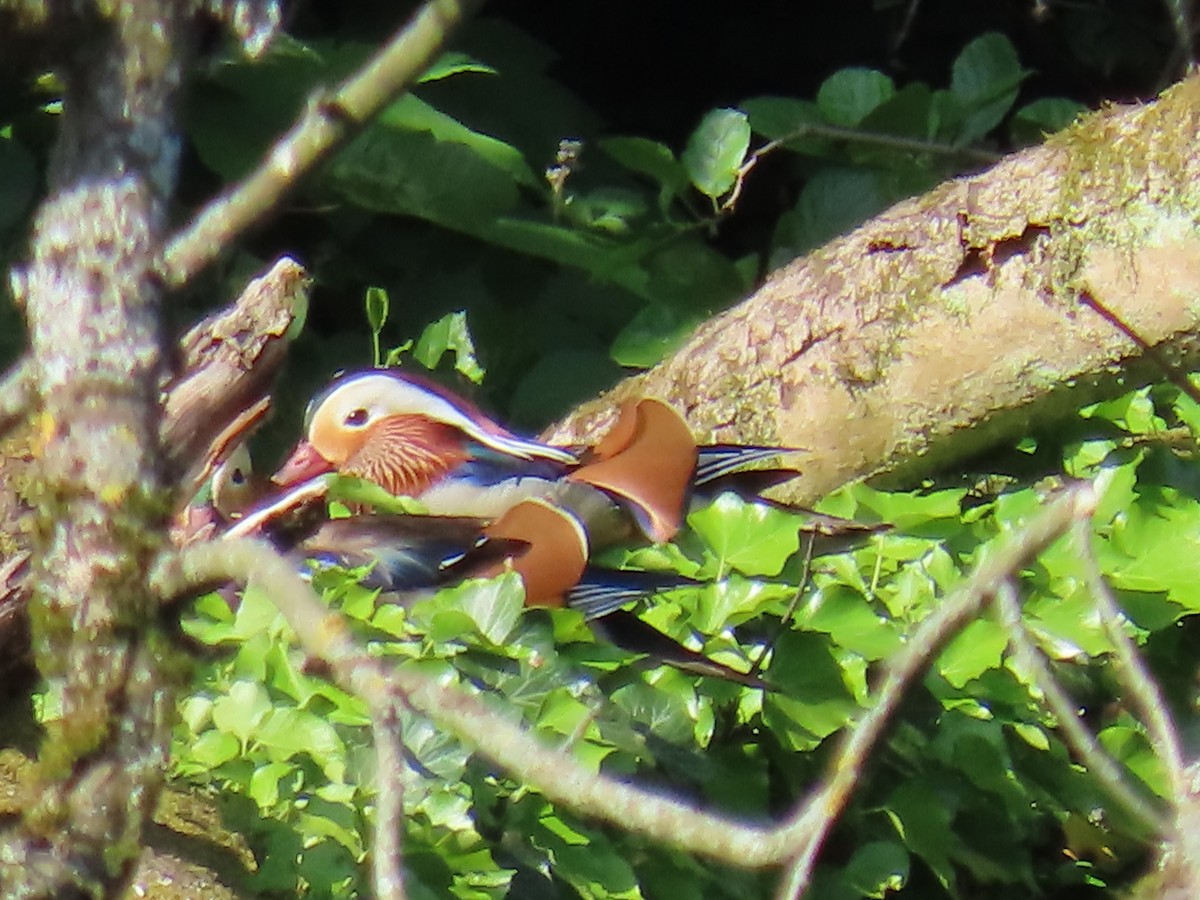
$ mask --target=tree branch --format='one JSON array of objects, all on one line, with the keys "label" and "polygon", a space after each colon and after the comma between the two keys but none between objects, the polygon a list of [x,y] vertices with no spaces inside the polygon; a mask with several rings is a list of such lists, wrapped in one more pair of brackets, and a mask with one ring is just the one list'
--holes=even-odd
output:
[{"label": "tree branch", "polygon": [[166,248],[161,271],[168,285],[181,286],[219,255],[240,234],[269,213],[302,176],[331,152],[337,145],[366,124],[391,98],[415,81],[441,49],[449,32],[482,4],[482,0],[427,0],[415,16],[371,61],[330,94],[312,98],[303,117],[278,142],[261,165],[242,182],[205,206],[184,232],[176,236]]},{"label": "tree branch", "polygon": [[1146,106],[1102,109],[1042,145],[1011,156],[987,171],[945,183],[922,197],[903,202],[852,232],[777,271],[744,303],[703,325],[676,355],[575,412],[548,435],[562,444],[584,443],[608,424],[621,398],[655,395],[676,403],[703,438],[806,448],[800,474],[780,494],[804,504],[853,479],[886,475],[885,484],[908,483],[1075,411],[1090,400],[1117,393],[1159,374],[1125,335],[1076,299],[1089,294],[1174,361],[1200,359],[1200,168],[1200,77],[1191,77]]}]

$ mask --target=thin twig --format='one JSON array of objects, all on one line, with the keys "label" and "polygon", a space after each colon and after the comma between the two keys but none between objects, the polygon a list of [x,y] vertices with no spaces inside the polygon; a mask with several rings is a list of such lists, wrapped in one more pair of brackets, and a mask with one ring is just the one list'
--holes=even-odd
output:
[{"label": "thin twig", "polygon": [[748,673],[749,677],[756,678],[764,665],[767,657],[772,652],[785,631],[790,626],[791,620],[802,598],[804,588],[807,586],[811,573],[811,566],[814,555],[816,535],[815,531],[809,533],[801,574],[797,588],[779,621],[770,639],[763,646],[758,656]]},{"label": "thin twig", "polygon": [[379,900],[405,900],[406,896],[402,870],[402,853],[404,818],[403,801],[404,797],[403,784],[404,753],[399,719],[394,706],[372,716],[372,722],[376,759],[376,790],[374,838],[372,852],[374,895]]},{"label": "thin twig", "polygon": [[1095,602],[1114,647],[1119,666],[1118,674],[1125,690],[1125,697],[1139,713],[1158,758],[1168,770],[1170,796],[1180,798],[1187,796],[1190,787],[1184,757],[1177,730],[1170,717],[1168,705],[1133,641],[1125,630],[1126,616],[1117,603],[1092,551],[1090,525],[1081,521],[1074,530],[1074,540]]},{"label": "thin twig", "polygon": [[717,213],[727,213],[734,207],[742,192],[745,179],[764,157],[794,141],[809,137],[822,138],[883,147],[901,152],[924,153],[939,156],[957,157],[978,164],[991,165],[1003,158],[999,154],[976,148],[956,146],[946,143],[818,123],[806,123],[791,132],[770,141],[748,155],[736,173],[736,179],[730,193],[717,209]]},{"label": "thin twig", "polygon": [[1116,313],[1098,300],[1089,291],[1079,293],[1078,300],[1091,309],[1134,343],[1145,357],[1157,366],[1167,378],[1196,403],[1200,405],[1200,391],[1187,375],[1169,361],[1158,348],[1151,345]]},{"label": "thin twig", "polygon": [[1023,620],[1015,589],[1010,581],[1004,584],[997,595],[998,610],[1009,637],[1009,646],[1019,665],[1028,671],[1041,691],[1068,745],[1082,763],[1099,781],[1102,787],[1134,817],[1159,836],[1169,835],[1172,827],[1171,820],[1129,784],[1127,774],[1099,744],[1095,737],[1079,718],[1077,708],[1050,669]]},{"label": "thin twig", "polygon": [[209,203],[183,232],[168,243],[162,263],[162,276],[170,286],[181,286],[219,255],[240,234],[272,210],[284,194],[297,184],[299,178],[330,153],[332,149],[367,123],[390,99],[412,83],[428,66],[442,46],[449,32],[482,4],[482,0],[427,0],[410,22],[362,68],[331,93],[312,98],[304,115],[269,153],[264,162],[241,183]]},{"label": "thin twig", "polygon": [[828,833],[840,815],[863,772],[868,757],[881,736],[910,684],[919,676],[944,645],[966,625],[978,617],[997,590],[1028,561],[1068,531],[1074,521],[1089,518],[1096,502],[1089,484],[1069,488],[1024,526],[1023,530],[985,556],[968,579],[921,622],[901,650],[888,664],[883,683],[869,712],[846,733],[838,753],[834,757],[828,779],[799,815],[787,823],[788,831],[803,839],[776,896],[784,900],[800,897],[809,886],[818,851]]}]

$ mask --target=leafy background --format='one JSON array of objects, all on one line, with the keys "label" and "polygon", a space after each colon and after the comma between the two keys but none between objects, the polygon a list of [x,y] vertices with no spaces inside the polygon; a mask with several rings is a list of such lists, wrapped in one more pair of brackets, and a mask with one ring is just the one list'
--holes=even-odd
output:
[{"label": "leafy background", "polygon": [[[299,408],[336,368],[371,364],[373,329],[384,354],[412,339],[411,354],[446,377],[516,426],[533,430],[635,367],[653,364],[698,322],[748,293],[768,272],[901,199],[1035,140],[1103,100],[1151,96],[1181,61],[1164,7],[1124,2],[797,4],[779,0],[754,4],[499,4],[465,30],[419,85],[299,188],[278,215],[172,307],[181,327],[282,251],[299,256],[317,279],[307,332],[280,387],[281,411],[257,451],[268,460],[296,436]],[[694,513],[676,544],[631,552],[626,562],[720,581],[657,598],[643,612],[648,622],[742,669],[771,644],[771,694],[647,665],[593,639],[576,614],[521,612],[513,584],[466,585],[401,612],[358,587],[351,572],[318,575],[328,600],[353,618],[372,650],[482,692],[597,769],[634,776],[714,809],[756,817],[781,814],[823,774],[831,742],[864,707],[880,664],[998,537],[1016,529],[1063,478],[1097,478],[1106,493],[1094,521],[1098,555],[1184,731],[1193,735],[1198,487],[1191,458],[1199,411],[1173,388],[1159,385],[1089,409],[963,471],[899,494],[854,485],[823,501],[823,510],[894,528],[849,551],[819,557],[806,580],[797,518],[725,497]],[[1141,873],[1152,840],[1066,752],[1030,675],[1007,654],[1004,628],[985,617],[955,639],[911,698],[822,857],[813,897],[1113,896]],[[218,594],[198,601],[184,628],[211,651],[180,711],[175,776],[214,791],[230,829],[244,835],[258,865],[246,889],[266,895],[361,895],[375,774],[363,706],[310,671],[269,601],[250,592],[234,609]],[[771,895],[775,876],[720,867],[583,820],[506,777],[427,721],[405,720],[406,860],[414,897],[750,897]],[[355,68],[399,22],[394,4],[305,4],[293,9],[287,35],[255,64],[215,48],[191,86],[179,216],[246,171],[313,92]],[[1060,542],[1021,577],[1027,619],[1103,743],[1151,797],[1166,790],[1143,728],[1117,695],[1108,644],[1072,548]],[[54,79],[18,80],[0,70],[0,228],[6,259],[20,256],[58,110]],[[776,147],[737,181],[744,161],[771,141]],[[782,613],[803,586],[796,618],[782,627]]]}]

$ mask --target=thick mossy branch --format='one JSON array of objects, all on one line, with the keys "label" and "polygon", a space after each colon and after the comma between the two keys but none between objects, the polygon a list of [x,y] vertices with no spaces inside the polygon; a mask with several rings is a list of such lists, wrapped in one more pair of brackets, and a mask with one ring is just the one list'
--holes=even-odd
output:
[{"label": "thick mossy branch", "polygon": [[657,395],[676,403],[702,437],[806,448],[788,499],[808,502],[857,477],[888,474],[887,484],[909,483],[978,452],[1069,416],[1091,399],[1127,390],[1130,384],[1162,376],[1125,335],[1078,299],[1088,295],[1176,360],[1198,358],[1200,322],[1200,152],[1193,137],[1200,128],[1200,76],[1188,79],[1145,107],[1112,107],[1087,116],[1045,144],[1014,155],[985,172],[955,180],[893,208],[840,239],[774,273],[763,287],[741,305],[702,326],[677,355],[578,411],[552,434],[557,441],[578,443],[604,426],[621,397]]}]

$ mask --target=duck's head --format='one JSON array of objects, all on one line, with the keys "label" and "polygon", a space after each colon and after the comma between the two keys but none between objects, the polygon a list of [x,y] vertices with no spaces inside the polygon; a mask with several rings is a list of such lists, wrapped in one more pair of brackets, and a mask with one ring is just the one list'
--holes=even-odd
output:
[{"label": "duck's head", "polygon": [[[369,478],[397,493],[414,492],[413,483],[428,483],[430,473],[454,467],[466,459],[470,442],[519,459],[544,459],[569,465],[576,459],[570,452],[516,436],[449,391],[415,375],[392,370],[376,370],[342,376],[311,401],[305,417],[305,436],[272,480],[286,486],[332,470]],[[407,491],[395,490],[396,484],[408,485]]]}]

